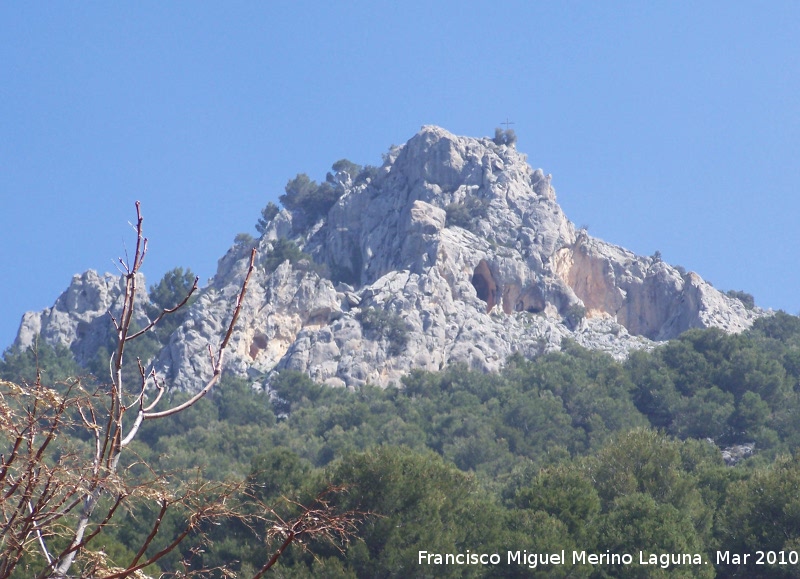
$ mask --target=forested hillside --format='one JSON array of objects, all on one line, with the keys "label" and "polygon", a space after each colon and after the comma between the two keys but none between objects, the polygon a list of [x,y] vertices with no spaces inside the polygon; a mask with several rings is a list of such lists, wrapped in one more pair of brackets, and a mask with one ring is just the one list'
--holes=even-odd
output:
[{"label": "forested hillside", "polygon": [[[305,504],[331,484],[347,490],[330,499],[341,507],[365,513],[355,540],[340,551],[325,542],[291,546],[272,572],[281,577],[714,577],[800,577],[800,457],[794,454],[800,440],[796,416],[800,407],[800,319],[780,313],[757,320],[751,329],[733,336],[716,329],[692,330],[648,352],[634,352],[623,362],[573,344],[530,361],[513,355],[499,374],[473,372],[457,365],[438,373],[415,371],[391,387],[332,388],[314,383],[306,375],[285,370],[269,381],[225,377],[208,398],[170,419],[146,423],[132,447],[138,459],[159,471],[195,473],[212,480],[246,480],[250,492],[239,498],[275,505],[276,513],[289,518],[295,503]],[[266,540],[268,528],[232,522],[206,529],[213,542],[192,554],[190,541],[158,563],[163,571],[175,571],[183,560],[209,567],[225,563],[244,577],[261,567],[277,547]],[[41,344],[36,351],[7,349],[0,364],[0,379],[31,384],[38,369],[44,383],[53,384],[78,377],[87,384],[96,378],[75,363],[69,350]],[[145,541],[156,507],[143,500],[116,518],[103,548],[111,558],[129,559]],[[420,564],[420,551],[437,554],[501,554],[501,564]],[[564,564],[507,563],[507,552],[556,553],[567,552]],[[703,563],[638,565],[640,553],[649,554],[698,554]],[[572,565],[571,552],[632,554],[637,564],[603,561]],[[733,466],[724,463],[722,449],[745,444],[753,453]],[[158,550],[171,540],[169,529],[181,523],[167,518],[150,550]],[[27,577],[41,562],[33,553],[15,577]],[[717,552],[752,554],[745,568],[733,556],[720,561]],[[765,552],[762,565],[753,564],[759,551]]]}]

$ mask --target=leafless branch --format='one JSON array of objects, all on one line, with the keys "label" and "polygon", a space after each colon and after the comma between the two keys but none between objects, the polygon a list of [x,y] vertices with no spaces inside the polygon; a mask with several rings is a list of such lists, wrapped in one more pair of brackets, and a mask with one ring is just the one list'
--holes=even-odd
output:
[{"label": "leafless branch", "polygon": [[235,304],[231,320],[229,324],[224,338],[214,358],[215,362],[212,376],[204,387],[200,391],[187,401],[170,409],[158,412],[144,412],[144,419],[154,419],[161,418],[175,414],[184,410],[194,404],[208,393],[218,381],[222,372],[222,364],[224,351],[227,346],[240,313],[244,298],[250,278],[255,266],[256,249],[254,247],[251,252],[249,266]]},{"label": "leafless branch", "polygon": [[[154,473],[149,483],[131,486],[119,470],[121,453],[136,437],[143,420],[169,416],[187,408],[208,392],[219,379],[222,369],[222,357],[240,313],[255,257],[255,252],[233,310],[232,318],[214,360],[214,374],[198,396],[167,411],[155,412],[165,390],[153,371],[146,372],[141,360],[137,361],[139,380],[132,392],[124,383],[123,366],[126,344],[154,328],[164,317],[185,307],[197,288],[198,278],[183,300],[173,308],[164,309],[140,331],[132,332],[132,324],[137,306],[139,275],[149,244],[144,234],[141,205],[136,202],[136,241],[133,253],[119,259],[124,279],[124,288],[121,311],[110,316],[116,337],[115,349],[109,360],[110,383],[87,393],[77,380],[59,392],[42,386],[40,376],[32,386],[0,382],[0,443],[5,451],[0,459],[0,579],[8,577],[31,545],[37,545],[46,562],[40,577],[67,577],[76,558],[108,525],[121,505],[132,499],[150,500],[154,489],[164,489],[165,480]],[[162,557],[198,526],[198,520],[227,513],[216,506],[197,504],[198,489],[189,490],[173,499],[160,498],[161,512],[143,545],[139,546],[135,558],[120,576],[126,576]],[[188,527],[160,553],[146,557],[145,552],[159,532],[164,510],[181,505],[192,512]],[[61,442],[59,434],[69,429],[83,429],[92,441],[88,458],[82,452],[68,450],[69,436]],[[48,548],[47,537],[58,535],[63,546],[58,554]],[[153,401],[145,402],[149,383],[156,391]],[[136,412],[133,423],[124,420],[128,410]],[[170,485],[180,487],[185,481],[175,476]],[[103,496],[111,498],[99,510]]]},{"label": "leafless branch", "polygon": [[173,308],[166,308],[161,311],[156,318],[153,319],[146,327],[132,335],[125,338],[129,341],[135,339],[149,331],[159,323],[166,315],[174,313],[183,308],[188,302],[191,297],[198,288],[199,277],[196,276],[194,280],[193,285],[183,300]]},{"label": "leafless branch", "polygon": [[[280,543],[277,549],[255,576],[260,579],[292,543],[304,544],[308,539],[327,541],[341,548],[356,535],[357,524],[371,514],[357,511],[338,512],[331,497],[344,489],[330,488],[307,506],[285,499],[296,515],[282,515],[248,495],[245,482],[207,483],[199,477],[190,481],[181,473],[158,473],[130,448],[144,421],[165,418],[186,410],[211,391],[221,378],[224,356],[241,313],[257,255],[254,248],[225,332],[217,349],[208,348],[213,373],[203,387],[187,401],[164,410],[156,411],[166,389],[152,368],[137,358],[138,378],[122,371],[126,345],[154,328],[164,317],[186,307],[197,288],[198,278],[184,299],[176,307],[164,309],[140,331],[131,331],[137,305],[139,273],[147,251],[141,208],[136,202],[136,242],[133,254],[119,259],[124,282],[121,311],[109,315],[116,335],[114,351],[109,358],[109,383],[88,388],[79,379],[50,389],[42,384],[40,375],[32,385],[0,381],[0,518],[0,579],[9,578],[27,553],[39,553],[37,577],[61,579],[76,576],[74,566],[83,566],[82,576],[113,578],[142,577],[142,570],[162,560],[189,537],[203,546],[208,525],[234,519],[253,529],[267,527],[267,537]],[[141,544],[131,547],[136,554],[123,566],[118,566],[103,553],[93,548],[121,511],[150,507],[155,511]],[[169,511],[186,514],[185,524],[163,542],[157,540],[164,532],[162,522]],[[202,576],[208,569],[194,569],[195,561],[190,559],[180,577]],[[121,467],[123,453],[136,459]],[[230,573],[224,566],[214,568],[221,574]],[[84,433],[74,438],[75,430]]]},{"label": "leafless branch", "polygon": [[302,544],[308,540],[322,541],[333,545],[341,551],[351,540],[357,536],[358,526],[363,520],[374,515],[374,513],[352,510],[341,512],[336,509],[331,500],[334,495],[346,492],[346,488],[330,486],[317,496],[310,506],[306,506],[294,500],[283,497],[283,501],[299,508],[300,514],[286,521],[274,508],[269,509],[269,514],[277,522],[266,531],[269,539],[283,539],[279,547],[272,556],[252,579],[259,579],[271,568],[290,545],[295,542]]}]

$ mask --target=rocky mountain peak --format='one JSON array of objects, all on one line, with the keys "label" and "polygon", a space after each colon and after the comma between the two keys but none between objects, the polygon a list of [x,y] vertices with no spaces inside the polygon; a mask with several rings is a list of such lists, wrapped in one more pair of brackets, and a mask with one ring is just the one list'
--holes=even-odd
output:
[{"label": "rocky mountain peak", "polygon": [[[497,371],[512,352],[530,356],[558,348],[565,337],[623,358],[630,350],[674,337],[690,328],[715,326],[734,333],[747,328],[758,314],[704,282],[697,274],[683,272],[654,257],[641,257],[575,229],[557,203],[550,176],[531,168],[516,147],[493,139],[456,136],[439,127],[425,126],[404,145],[390,150],[382,167],[357,168],[351,163],[320,185],[299,178],[288,185],[283,208],[268,220],[258,241],[259,263],[232,344],[227,369],[240,375],[263,376],[287,368],[305,372],[316,380],[335,386],[388,385],[413,369],[438,370],[457,361],[487,371]],[[220,260],[217,274],[154,361],[158,370],[178,388],[191,388],[209,369],[204,351],[218,340],[247,264],[248,247],[236,245]],[[31,334],[54,335],[49,326],[52,313],[26,314],[18,341]],[[107,306],[99,297],[98,303],[75,309],[76,321]],[[75,348],[82,338],[63,338],[57,338]]]}]

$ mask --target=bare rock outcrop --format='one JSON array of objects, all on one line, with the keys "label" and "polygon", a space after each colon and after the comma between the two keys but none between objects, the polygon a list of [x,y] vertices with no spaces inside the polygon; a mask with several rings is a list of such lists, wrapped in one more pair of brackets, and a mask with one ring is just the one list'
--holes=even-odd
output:
[{"label": "bare rock outcrop", "polygon": [[[550,176],[532,168],[514,147],[484,139],[457,137],[438,127],[426,126],[406,144],[389,152],[382,167],[336,179],[338,201],[320,218],[299,208],[276,214],[258,241],[259,263],[227,356],[227,370],[260,379],[285,368],[306,372],[315,380],[335,386],[388,385],[414,369],[438,370],[457,362],[486,371],[497,371],[515,351],[529,357],[559,348],[564,337],[622,358],[632,349],[651,347],[654,341],[670,339],[690,328],[718,327],[734,333],[746,329],[761,312],[746,309],[742,303],[719,292],[694,273],[685,273],[653,257],[642,257],[577,230],[558,205]],[[191,389],[212,371],[206,345],[215,345],[221,337],[247,263],[247,248],[234,247],[220,260],[217,274],[155,360],[156,367],[175,387]],[[72,308],[62,317],[63,305],[25,316],[18,343],[29,343],[34,334],[84,350],[78,324],[92,322],[94,314],[113,303],[114,278],[106,277],[91,306]],[[273,264],[277,241],[290,239],[306,256]],[[75,280],[67,293],[80,292]]]},{"label": "bare rock outcrop", "polygon": [[[37,338],[53,346],[60,345],[70,347],[78,363],[84,365],[91,361],[101,347],[108,346],[113,336],[111,316],[120,313],[123,303],[125,286],[123,277],[106,273],[103,277],[91,269],[82,274],[75,275],[66,291],[61,294],[52,307],[38,312],[27,312],[23,316],[15,343],[18,348],[25,349],[35,345]],[[138,303],[147,304],[148,300],[143,276],[139,276],[137,295]],[[142,327],[148,322],[141,309],[133,323]]]}]

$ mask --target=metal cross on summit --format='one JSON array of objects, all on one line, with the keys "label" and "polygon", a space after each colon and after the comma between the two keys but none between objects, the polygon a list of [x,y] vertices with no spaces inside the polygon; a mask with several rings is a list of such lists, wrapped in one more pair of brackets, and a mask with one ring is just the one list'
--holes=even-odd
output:
[{"label": "metal cross on summit", "polygon": [[507,126],[506,127],[506,130],[508,130],[510,125],[515,124],[515,123],[508,120],[508,118],[506,118],[506,121],[499,124]]}]

